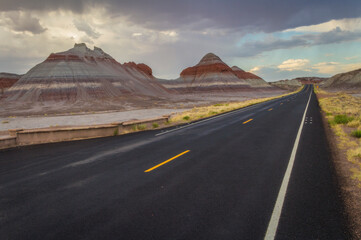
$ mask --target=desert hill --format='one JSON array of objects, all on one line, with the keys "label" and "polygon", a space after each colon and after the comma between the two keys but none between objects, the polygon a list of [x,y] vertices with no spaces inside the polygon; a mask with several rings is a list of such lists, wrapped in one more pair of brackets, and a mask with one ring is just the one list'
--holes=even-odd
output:
[{"label": "desert hill", "polygon": [[115,98],[123,96],[145,96],[160,97],[165,95],[169,92],[155,80],[149,67],[144,64],[127,63],[121,64],[101,49],[96,47],[92,51],[84,43],[80,44],[75,44],[74,48],[64,52],[53,53],[43,62],[37,65],[30,70],[23,76],[10,88],[5,93],[6,101],[23,101],[27,102],[48,101],[87,101],[93,99],[104,99]]},{"label": "desert hill", "polygon": [[323,87],[328,88],[343,89],[348,90],[357,89],[361,89],[361,69],[357,69],[357,70],[352,71],[335,75],[324,82]]}]

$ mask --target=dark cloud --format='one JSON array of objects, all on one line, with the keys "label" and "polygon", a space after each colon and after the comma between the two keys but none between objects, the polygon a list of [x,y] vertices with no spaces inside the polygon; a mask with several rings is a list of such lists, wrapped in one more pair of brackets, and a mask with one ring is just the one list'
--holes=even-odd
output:
[{"label": "dark cloud", "polygon": [[305,46],[310,45],[308,41],[302,38],[298,38],[294,37],[293,38],[289,40],[279,39],[268,39],[263,41],[249,42],[246,43],[242,45],[239,52],[241,53],[241,54],[237,56],[243,57],[250,57],[258,55],[264,52],[276,50],[281,49],[288,49],[301,46]]},{"label": "dark cloud", "polygon": [[192,27],[197,28],[228,28],[249,31],[259,31],[272,32],[305,25],[317,24],[323,22],[333,19],[359,17],[361,12],[361,2],[358,0],[319,0],[315,1],[295,0],[229,0],[225,1],[217,0],[180,0],[176,1],[162,0],[140,0],[136,1],[132,0],[80,0],[76,1],[72,0],[35,0],[31,1],[27,0],[0,0],[0,11],[4,11],[24,9],[35,10],[53,10],[64,9],[79,13],[87,11],[88,7],[105,6],[108,10],[109,14],[127,16],[130,21],[148,28],[161,30]]},{"label": "dark cloud", "polygon": [[75,18],[73,22],[75,26],[79,31],[81,31],[85,33],[90,37],[94,39],[95,39],[99,38],[101,34],[100,34],[94,29],[86,22],[82,20],[76,19]]},{"label": "dark cloud", "polygon": [[40,23],[38,18],[32,17],[30,13],[28,12],[12,11],[14,12],[9,12],[2,14],[3,22],[2,20],[2,25],[4,25],[14,31],[21,32],[30,32],[34,34],[39,34],[47,30]]},{"label": "dark cloud", "polygon": [[238,52],[241,53],[237,56],[242,57],[250,57],[258,55],[264,52],[276,50],[281,49],[288,49],[298,47],[314,46],[319,45],[338,43],[357,40],[361,38],[361,32],[356,32],[344,31],[338,27],[328,32],[319,33],[311,34],[306,34],[294,36],[290,39],[280,39],[278,38],[266,39],[262,41],[247,42],[240,47]]},{"label": "dark cloud", "polygon": [[314,35],[304,35],[303,38],[308,39],[313,41],[312,44],[315,45],[327,44],[338,43],[349,41],[353,41],[358,39],[361,38],[361,32],[356,32],[344,31],[339,27],[338,27],[333,30],[328,32],[327,32]]}]

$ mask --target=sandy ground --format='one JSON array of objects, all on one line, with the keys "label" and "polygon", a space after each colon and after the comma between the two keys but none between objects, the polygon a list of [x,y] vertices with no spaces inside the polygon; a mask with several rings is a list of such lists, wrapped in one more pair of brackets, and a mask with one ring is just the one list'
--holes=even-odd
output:
[{"label": "sandy ground", "polygon": [[98,124],[104,124],[138,119],[139,120],[152,118],[170,114],[176,112],[184,111],[196,106],[200,106],[209,105],[221,102],[244,101],[249,99],[269,97],[280,95],[286,93],[286,91],[274,89],[257,89],[252,91],[222,92],[203,92],[195,94],[184,94],[174,95],[169,99],[132,98],[128,99],[124,99],[120,102],[109,102],[105,101],[81,103],[76,103],[72,105],[64,103],[32,103],[30,107],[27,105],[6,105],[3,101],[3,105],[0,109],[0,135],[8,134],[7,129],[24,129],[43,128],[65,126],[76,126]]},{"label": "sandy ground", "polygon": [[8,130],[9,129],[18,129],[20,128],[25,129],[40,128],[62,126],[76,126],[98,124],[105,124],[115,122],[119,122],[138,119],[139,120],[153,118],[162,116],[177,112],[184,111],[188,109],[144,109],[140,110],[134,110],[119,112],[100,113],[64,116],[57,116],[19,117],[0,117],[0,133]]}]

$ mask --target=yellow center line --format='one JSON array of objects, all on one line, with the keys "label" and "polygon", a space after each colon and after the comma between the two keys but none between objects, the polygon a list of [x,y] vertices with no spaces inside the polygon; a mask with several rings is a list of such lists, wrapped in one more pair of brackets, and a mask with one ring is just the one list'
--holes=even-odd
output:
[{"label": "yellow center line", "polygon": [[250,119],[244,122],[242,123],[245,124],[253,120],[254,119]]},{"label": "yellow center line", "polygon": [[268,108],[268,111],[272,111],[273,109],[274,108],[270,108],[269,110]]},{"label": "yellow center line", "polygon": [[191,150],[187,150],[183,152],[163,162],[149,169],[144,171],[145,172],[149,172],[169,162],[189,152]]}]

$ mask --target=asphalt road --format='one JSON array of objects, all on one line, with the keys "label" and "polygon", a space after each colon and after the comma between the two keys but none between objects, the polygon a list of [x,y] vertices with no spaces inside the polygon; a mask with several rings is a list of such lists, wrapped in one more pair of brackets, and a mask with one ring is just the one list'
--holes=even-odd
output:
[{"label": "asphalt road", "polygon": [[[145,132],[107,138],[24,147],[0,152],[0,239],[265,239],[273,239],[272,234],[266,235],[273,231],[276,239],[346,239],[350,238],[327,144],[317,101],[310,85],[306,87],[300,93],[247,108],[180,128]],[[288,181],[286,176],[287,170],[291,174]],[[293,158],[291,153],[297,149]],[[286,191],[282,194],[286,183]]]}]

